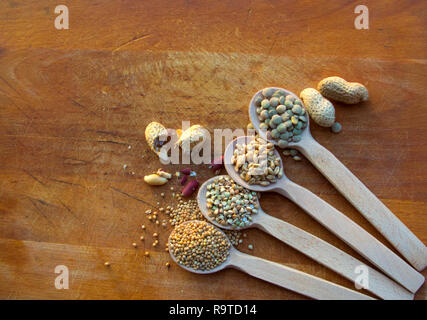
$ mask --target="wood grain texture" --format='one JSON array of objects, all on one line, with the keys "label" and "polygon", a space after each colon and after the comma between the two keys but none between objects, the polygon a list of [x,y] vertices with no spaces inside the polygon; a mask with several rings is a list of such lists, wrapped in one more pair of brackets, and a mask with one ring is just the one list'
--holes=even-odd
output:
[{"label": "wood grain texture", "polygon": [[[336,75],[366,84],[372,100],[361,105],[347,106],[336,103],[337,120],[344,126],[339,135],[312,124],[312,136],[337,157],[426,244],[427,240],[427,116],[425,112],[427,73],[427,4],[423,1],[365,1],[370,10],[370,30],[357,31],[353,25],[357,1],[229,1],[225,2],[187,1],[121,1],[93,2],[78,0],[69,3],[70,29],[58,31],[54,27],[56,1],[0,1],[0,298],[101,299],[297,299],[304,297],[231,269],[204,276],[187,273],[173,264],[169,270],[163,264],[170,259],[163,248],[169,233],[160,229],[160,248],[151,250],[151,235],[147,234],[150,258],[144,257],[144,244],[135,249],[130,244],[140,238],[140,224],[149,224],[143,212],[161,201],[160,192],[166,192],[164,203],[172,203],[169,187],[178,185],[175,181],[154,190],[143,183],[142,177],[161,166],[144,142],[144,126],[154,120],[176,129],[184,119],[210,128],[245,128],[248,121],[247,106],[253,93],[266,86],[284,87],[296,93],[307,87],[314,87],[322,77]],[[353,284],[262,232],[251,229],[241,250],[297,269],[351,288]],[[305,158],[300,163],[285,158],[285,170],[288,177],[332,204],[391,248],[384,239],[329,183]],[[265,211],[316,235],[365,262],[363,258],[289,201],[278,195],[262,195],[261,205]],[[63,264],[70,269],[70,290],[58,290],[54,288],[55,266]],[[213,175],[205,165],[196,168],[202,182]],[[415,298],[427,299],[425,284]],[[255,246],[253,251],[245,250],[249,242]],[[112,264],[108,269],[102,264],[108,260]],[[168,170],[173,171],[181,166],[170,166]]]}]

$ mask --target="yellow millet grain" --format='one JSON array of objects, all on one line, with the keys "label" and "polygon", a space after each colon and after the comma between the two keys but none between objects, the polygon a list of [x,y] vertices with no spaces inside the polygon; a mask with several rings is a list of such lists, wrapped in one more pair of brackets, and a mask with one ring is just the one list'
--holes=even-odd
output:
[{"label": "yellow millet grain", "polygon": [[172,252],[177,262],[183,266],[197,270],[211,270],[223,263],[229,255],[230,243],[225,235],[220,231],[210,224],[204,221],[192,221],[187,223],[178,225],[171,234],[169,245]]}]

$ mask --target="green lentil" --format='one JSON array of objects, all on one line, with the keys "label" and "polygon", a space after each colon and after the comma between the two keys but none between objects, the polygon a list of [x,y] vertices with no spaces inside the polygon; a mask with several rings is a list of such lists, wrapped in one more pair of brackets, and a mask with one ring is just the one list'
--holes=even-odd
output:
[{"label": "green lentil", "polygon": [[277,106],[276,109],[276,110],[278,114],[282,114],[286,111],[286,107],[283,105],[281,104]]},{"label": "green lentil", "polygon": [[277,111],[273,108],[269,108],[268,110],[268,114],[271,119],[274,115],[277,115]]},{"label": "green lentil", "polygon": [[282,119],[281,116],[280,116],[276,114],[274,115],[273,115],[272,119],[271,119],[274,124],[277,125],[281,124],[282,123]]},{"label": "green lentil", "polygon": [[265,88],[264,90],[263,88],[262,95],[267,98],[273,97],[272,96],[275,91],[275,89],[273,88]]},{"label": "green lentil", "polygon": [[273,129],[271,132],[271,136],[276,139],[277,138],[281,137],[280,136],[280,131],[279,133],[278,129]]},{"label": "green lentil", "polygon": [[263,121],[264,120],[269,118],[269,114],[267,110],[262,110],[264,111],[261,111],[260,115]]},{"label": "green lentil", "polygon": [[[303,106],[301,100],[291,95],[287,95],[280,90],[276,90],[273,88],[266,88],[262,91],[263,99],[260,105],[264,108],[257,109],[258,118],[263,125],[261,129],[267,131],[267,136],[269,139],[282,140],[289,142],[296,142],[300,141],[302,132],[307,126],[307,118],[305,115],[306,111]],[[288,146],[283,141],[280,146]],[[284,136],[280,136],[287,131],[289,133]],[[273,132],[274,128],[277,130]]]},{"label": "green lentil", "polygon": [[283,123],[281,123],[277,128],[276,130],[280,133],[282,133],[286,132],[287,128],[285,124]]},{"label": "green lentil", "polygon": [[275,108],[276,107],[279,105],[279,99],[276,97],[272,97],[270,100],[270,106]]},{"label": "green lentil", "polygon": [[270,107],[270,103],[268,99],[264,99],[263,101],[262,99],[261,106],[262,108],[267,109]]},{"label": "green lentil", "polygon": [[331,126],[331,131],[335,133],[337,133],[341,132],[342,128],[342,125],[340,123],[336,122]]}]

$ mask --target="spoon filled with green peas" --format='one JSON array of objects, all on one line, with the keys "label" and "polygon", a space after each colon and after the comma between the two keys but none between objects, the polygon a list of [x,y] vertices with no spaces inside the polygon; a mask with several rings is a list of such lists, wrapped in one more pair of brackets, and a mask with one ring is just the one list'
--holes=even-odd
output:
[{"label": "spoon filled with green peas", "polygon": [[345,215],[329,204],[305,188],[296,184],[285,176],[282,161],[278,152],[271,143],[258,136],[248,136],[235,138],[226,148],[224,155],[224,164],[228,174],[236,183],[247,189],[257,192],[264,192],[268,191],[278,193],[292,201],[299,206],[312,217],[392,278],[402,285],[411,292],[415,293],[424,282],[424,277],[398,256],[369,233]]},{"label": "spoon filled with green peas", "polygon": [[[241,230],[249,228],[257,228],[269,234],[353,282],[357,280],[358,274],[353,270],[364,263],[359,260],[319,238],[293,225],[269,215],[262,210],[258,198],[257,192],[251,191],[236,183],[229,175],[220,175],[207,180],[199,189],[197,198],[200,210],[205,218],[217,227],[228,230]],[[372,268],[368,267],[370,276],[370,285],[368,290],[383,299],[412,299],[413,295],[393,281]]]},{"label": "spoon filled with green peas", "polygon": [[178,225],[169,236],[168,246],[171,257],[179,266],[188,271],[199,274],[210,274],[228,268],[234,268],[242,271],[252,276],[315,299],[350,300],[372,300],[373,298],[358,292],[286,266],[267,260],[243,253],[234,248],[224,232],[207,222],[203,221],[191,220]]}]

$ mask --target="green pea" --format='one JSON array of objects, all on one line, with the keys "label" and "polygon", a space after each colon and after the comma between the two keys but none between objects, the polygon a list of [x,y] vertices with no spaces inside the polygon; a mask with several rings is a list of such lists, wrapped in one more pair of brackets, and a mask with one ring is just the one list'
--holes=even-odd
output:
[{"label": "green pea", "polygon": [[299,115],[299,120],[301,120],[303,122],[307,122],[307,118],[306,117],[301,115],[300,117]]},{"label": "green pea", "polygon": [[291,125],[292,127],[292,122],[290,120],[286,120],[288,121],[284,122],[285,125],[288,129]]},{"label": "green pea", "polygon": [[302,132],[302,130],[296,128],[293,130],[293,134],[296,135],[300,135]]},{"label": "green pea", "polygon": [[303,124],[304,123],[300,121],[300,123],[299,121],[296,127],[296,129],[301,129]]},{"label": "green pea", "polygon": [[285,102],[285,97],[284,96],[280,96],[279,98],[279,102],[282,106]]},{"label": "green pea", "polygon": [[292,142],[297,142],[301,141],[301,136],[299,135],[295,136],[293,136],[292,140],[294,141]]}]

